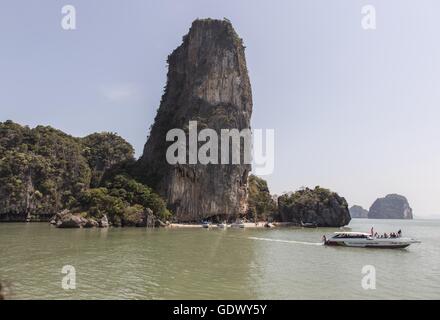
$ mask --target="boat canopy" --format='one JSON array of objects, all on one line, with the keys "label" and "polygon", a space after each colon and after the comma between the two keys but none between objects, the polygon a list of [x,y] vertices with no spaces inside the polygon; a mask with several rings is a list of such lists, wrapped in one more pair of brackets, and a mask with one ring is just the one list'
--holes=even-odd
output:
[{"label": "boat canopy", "polygon": [[371,235],[370,233],[358,232],[334,232],[335,235],[339,234],[352,235],[367,235],[367,236]]},{"label": "boat canopy", "polygon": [[367,233],[357,232],[335,232],[333,238],[367,238],[371,236],[371,235]]}]

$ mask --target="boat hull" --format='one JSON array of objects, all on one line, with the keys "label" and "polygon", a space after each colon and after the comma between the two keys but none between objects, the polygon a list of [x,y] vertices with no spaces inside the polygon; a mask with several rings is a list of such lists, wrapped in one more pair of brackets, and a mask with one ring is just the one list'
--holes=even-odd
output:
[{"label": "boat hull", "polygon": [[357,241],[343,241],[327,240],[324,245],[331,246],[338,246],[351,247],[368,248],[391,249],[400,249],[405,248],[416,242],[398,241],[377,241],[373,240]]}]

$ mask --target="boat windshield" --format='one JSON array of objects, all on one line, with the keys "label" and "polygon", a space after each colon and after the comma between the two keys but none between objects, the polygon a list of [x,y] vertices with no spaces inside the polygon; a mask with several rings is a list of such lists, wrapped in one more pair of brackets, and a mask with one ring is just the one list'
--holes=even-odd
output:
[{"label": "boat windshield", "polygon": [[365,239],[369,237],[368,235],[364,234],[354,234],[338,233],[340,234],[336,234],[333,238],[361,238]]}]

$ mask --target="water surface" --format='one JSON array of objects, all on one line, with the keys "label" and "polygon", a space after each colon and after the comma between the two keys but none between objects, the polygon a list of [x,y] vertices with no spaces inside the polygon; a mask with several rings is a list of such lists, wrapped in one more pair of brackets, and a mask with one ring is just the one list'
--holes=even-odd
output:
[{"label": "water surface", "polygon": [[[354,231],[369,231],[372,225],[379,232],[403,230],[404,235],[419,239],[423,243],[396,250],[326,247],[319,244],[322,234],[337,231],[336,229],[282,229],[260,230],[255,229],[235,230],[175,229],[142,229],[138,228],[112,229],[57,229],[45,223],[0,223],[0,278],[10,284],[14,299],[256,299],[440,299],[440,220],[375,220],[353,219],[349,227]],[[72,265],[76,268],[77,290],[63,290],[61,286],[63,265]],[[363,265],[373,265],[376,269],[376,290],[364,290],[360,284],[363,276],[361,272]]]}]

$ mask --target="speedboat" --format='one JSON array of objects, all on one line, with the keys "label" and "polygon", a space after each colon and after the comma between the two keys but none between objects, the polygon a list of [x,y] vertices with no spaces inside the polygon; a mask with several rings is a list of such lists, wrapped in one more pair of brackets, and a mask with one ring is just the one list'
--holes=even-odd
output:
[{"label": "speedboat", "polygon": [[311,223],[306,222],[308,223],[301,223],[301,226],[304,228],[316,228],[318,227],[317,224],[310,222]]},{"label": "speedboat", "polygon": [[238,220],[237,221],[231,224],[231,228],[245,228],[245,224],[242,222],[244,221]]},{"label": "speedboat", "polygon": [[414,243],[420,243],[420,241],[405,237],[381,238],[375,237],[368,233],[356,232],[335,232],[333,236],[328,239],[324,238],[324,244],[330,246],[342,246],[353,247],[376,248],[405,248]]},{"label": "speedboat", "polygon": [[211,223],[207,221],[205,221],[202,223],[202,227],[205,228],[210,228],[211,227]]}]

